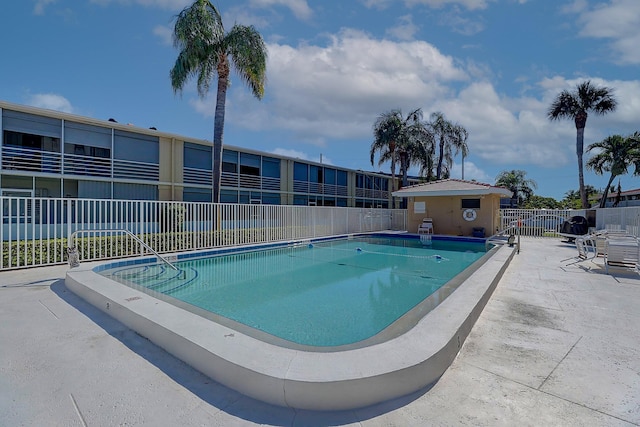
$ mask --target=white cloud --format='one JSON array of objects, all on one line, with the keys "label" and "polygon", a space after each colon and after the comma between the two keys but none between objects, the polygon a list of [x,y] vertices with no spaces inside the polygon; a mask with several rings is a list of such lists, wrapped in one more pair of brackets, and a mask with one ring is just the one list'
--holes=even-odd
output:
[{"label": "white cloud", "polygon": [[611,0],[606,3],[599,3],[590,8],[584,1],[575,1],[566,11],[578,14],[578,23],[580,27],[579,35],[583,37],[609,40],[612,49],[615,56],[612,60],[624,64],[640,64],[640,51],[637,47],[640,43],[640,34],[637,30],[640,26],[640,3],[636,0]]},{"label": "white cloud", "polygon": [[[496,178],[491,176],[471,161],[465,160],[464,163],[464,180],[475,180],[479,182],[493,184]],[[451,178],[462,179],[462,163],[454,163],[451,172]]]},{"label": "white cloud", "polygon": [[474,15],[475,20],[462,17],[456,10],[454,13],[447,13],[442,15],[439,20],[440,24],[441,25],[450,27],[452,31],[468,36],[474,35],[484,30],[485,27],[480,18]]},{"label": "white cloud", "polygon": [[390,6],[394,3],[403,3],[408,7],[412,7],[416,5],[424,5],[433,8],[441,8],[447,5],[460,5],[470,10],[485,9],[489,3],[497,0],[361,0],[362,3],[368,8],[384,9]]},{"label": "white cloud", "polygon": [[404,0],[405,4],[410,7],[417,5],[426,5],[432,8],[440,8],[446,5],[459,5],[464,7],[470,10],[483,9],[487,7],[489,2],[497,0]]},{"label": "white cloud", "polygon": [[[544,79],[538,82],[526,81],[526,95],[505,95],[496,90],[490,70],[473,62],[464,63],[441,53],[437,48],[423,41],[401,42],[377,39],[360,31],[344,30],[329,37],[325,45],[301,44],[297,46],[274,43],[269,44],[268,76],[265,100],[257,101],[234,74],[227,100],[227,123],[257,132],[276,130],[282,134],[284,141],[293,141],[300,146],[325,147],[329,144],[354,144],[353,151],[368,151],[373,122],[380,113],[397,107],[405,111],[421,106],[427,119],[430,112],[442,111],[448,119],[460,123],[469,131],[470,158],[465,163],[465,178],[493,183],[492,171],[485,165],[493,165],[497,169],[523,168],[528,165],[544,168],[567,167],[574,174],[576,130],[572,121],[550,122],[546,112],[560,90],[573,88],[581,79],[567,79],[557,76]],[[619,102],[619,110],[602,118],[590,114],[585,135],[585,145],[597,141],[613,133],[627,134],[637,130],[637,119],[640,115],[640,81],[622,81],[591,78],[594,83],[614,88]],[[196,110],[209,117],[213,118],[215,89],[214,85],[208,99],[190,101]],[[296,149],[287,156],[304,158],[304,150]],[[351,159],[340,157],[339,164],[347,164]]]},{"label": "white cloud", "polygon": [[26,103],[26,104],[31,106],[59,111],[69,113],[73,113],[73,108],[68,100],[64,97],[60,95],[50,93],[48,94],[38,94],[30,95]]},{"label": "white cloud", "polygon": [[193,0],[90,0],[91,3],[97,4],[105,6],[111,3],[115,2],[123,4],[130,4],[134,3],[149,7],[156,7],[169,10],[180,10],[189,5],[193,3]]},{"label": "white cloud", "polygon": [[173,44],[173,31],[171,27],[161,25],[157,25],[157,26],[153,28],[153,34],[159,38],[162,44],[172,46]]},{"label": "white cloud", "polygon": [[378,40],[358,31],[346,30],[330,38],[327,46],[302,45],[295,47],[287,45],[269,44],[268,78],[264,103],[256,103],[246,89],[236,91],[235,97],[237,114],[231,114],[253,127],[286,129],[304,140],[318,144],[328,137],[345,139],[362,136],[363,131],[369,135],[372,123],[380,112],[393,108],[416,108],[445,95],[451,90],[446,85],[451,82],[464,80],[468,77],[463,70],[457,67],[452,58],[442,54],[430,44],[420,41],[398,43],[387,40]]},{"label": "white cloud", "polygon": [[387,29],[386,32],[387,34],[400,40],[412,40],[417,32],[419,31],[419,27],[413,23],[412,15],[405,15],[398,18],[396,26]]},{"label": "white cloud", "polygon": [[45,9],[48,5],[56,2],[56,0],[37,0],[35,3],[33,11],[35,15],[42,15],[45,13]]},{"label": "white cloud", "polygon": [[297,150],[280,148],[277,148],[271,151],[271,153],[276,155],[288,157],[296,159],[311,161],[324,164],[333,165],[331,159],[321,155],[315,156],[311,156],[304,152]]},{"label": "white cloud", "polygon": [[309,19],[312,15],[312,11],[308,4],[306,0],[250,0],[250,5],[254,7],[263,8],[269,8],[275,5],[280,5],[289,8],[295,16],[299,19],[305,20]]}]

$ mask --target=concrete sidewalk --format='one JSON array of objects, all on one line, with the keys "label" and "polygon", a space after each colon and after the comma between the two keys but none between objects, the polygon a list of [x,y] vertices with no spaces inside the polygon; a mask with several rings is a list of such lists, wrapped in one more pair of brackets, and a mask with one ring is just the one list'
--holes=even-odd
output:
[{"label": "concrete sidewalk", "polygon": [[400,399],[360,410],[331,413],[315,413],[270,406],[245,397],[212,381],[72,294],[64,285],[65,266],[0,272],[0,426],[109,426],[116,425],[185,426],[203,425],[212,426],[277,425],[292,426],[357,425],[367,426],[496,425],[532,425],[621,426],[640,425],[640,278],[637,273],[615,269],[607,276],[599,264],[587,261],[568,266],[560,261],[577,254],[576,248],[557,239],[523,239],[522,251],[513,260],[452,366],[432,388]]}]

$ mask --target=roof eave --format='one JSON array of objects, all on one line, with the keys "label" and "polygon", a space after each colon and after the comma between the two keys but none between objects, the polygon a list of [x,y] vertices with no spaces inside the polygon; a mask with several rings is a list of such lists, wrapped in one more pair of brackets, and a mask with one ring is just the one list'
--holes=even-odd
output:
[{"label": "roof eave", "polygon": [[498,194],[502,196],[511,197],[512,193],[508,189],[494,188],[481,189],[441,190],[422,190],[418,189],[405,191],[401,190],[391,193],[395,197],[413,197],[436,196],[471,196],[480,195],[478,196],[493,194]]}]

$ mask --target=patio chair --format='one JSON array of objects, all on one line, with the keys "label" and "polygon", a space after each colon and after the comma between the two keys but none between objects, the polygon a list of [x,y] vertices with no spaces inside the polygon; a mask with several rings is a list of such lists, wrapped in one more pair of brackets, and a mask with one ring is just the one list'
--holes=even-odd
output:
[{"label": "patio chair", "polygon": [[630,237],[628,236],[634,237],[625,230],[611,230],[603,229],[595,232],[594,234],[595,238],[596,250],[596,254],[599,256],[603,256],[605,253],[605,246],[607,238]]},{"label": "patio chair", "polygon": [[570,265],[578,263],[586,260],[595,258],[597,255],[596,243],[594,235],[586,235],[584,236],[580,236],[575,238],[575,242],[578,253],[577,257],[567,258],[569,259],[562,260],[563,262],[573,258],[574,261],[566,265]]},{"label": "patio chair", "polygon": [[418,229],[418,234],[433,234],[433,222],[432,218],[424,218]]},{"label": "patio chair", "polygon": [[630,236],[608,236],[605,241],[604,254],[604,261],[606,274],[609,272],[609,266],[632,268],[637,270],[640,259],[640,243],[636,237],[628,235]]},{"label": "patio chair", "polygon": [[432,241],[433,229],[433,223],[431,218],[424,218],[423,221],[418,228],[418,233],[420,237],[421,242],[425,245],[430,245]]}]

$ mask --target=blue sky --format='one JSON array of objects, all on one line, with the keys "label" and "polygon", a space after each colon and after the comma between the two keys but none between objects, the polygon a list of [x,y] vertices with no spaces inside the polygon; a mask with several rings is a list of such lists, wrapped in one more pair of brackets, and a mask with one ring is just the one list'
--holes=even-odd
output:
[{"label": "blue sky", "polygon": [[[262,101],[256,100],[235,74],[228,95],[224,143],[356,169],[380,170],[368,160],[374,122],[379,114],[398,107],[405,112],[421,107],[427,116],[436,110],[468,129],[470,155],[465,161],[465,178],[494,183],[499,171],[522,168],[539,185],[536,194],[561,199],[568,190],[578,190],[575,126],[572,121],[550,122],[545,115],[555,95],[585,79],[612,88],[619,103],[617,111],[601,117],[590,114],[585,133],[585,146],[613,134],[627,135],[640,129],[640,0],[559,0],[213,0],[222,13],[227,30],[237,23],[254,25],[264,37],[269,51],[266,93]],[[26,0],[5,2],[0,36],[4,41],[0,99],[102,119],[113,118],[117,121],[208,140],[212,140],[215,85],[207,98],[199,100],[193,82],[180,95],[173,94],[168,75],[178,53],[170,41],[174,17],[192,0]],[[585,182],[601,189],[608,179],[585,170]],[[640,179],[629,174],[620,178],[623,190],[640,188]],[[460,158],[456,158],[452,177],[461,177]],[[389,164],[379,169],[389,173]]]}]

